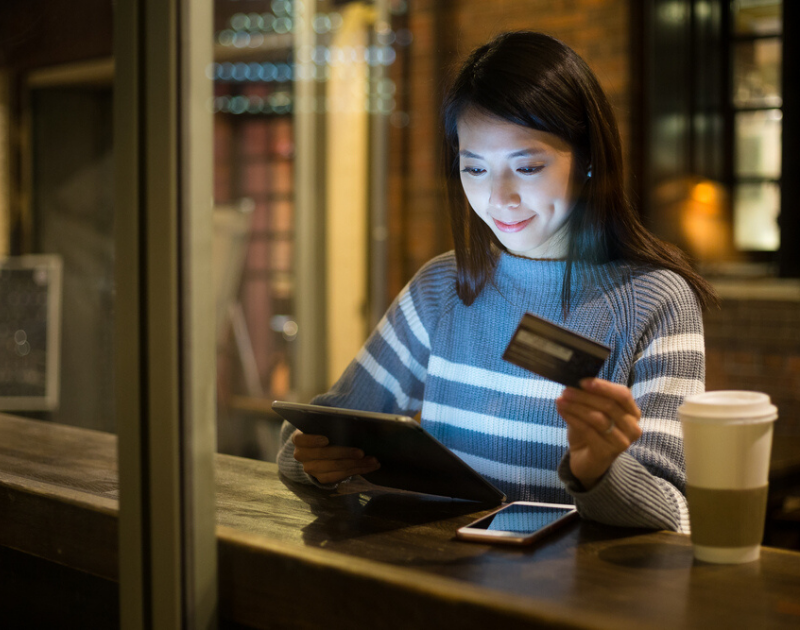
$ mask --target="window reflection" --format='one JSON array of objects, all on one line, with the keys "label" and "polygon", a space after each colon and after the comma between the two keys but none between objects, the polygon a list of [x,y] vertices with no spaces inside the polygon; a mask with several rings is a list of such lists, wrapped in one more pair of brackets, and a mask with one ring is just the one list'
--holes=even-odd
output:
[{"label": "window reflection", "polygon": [[782,114],[781,110],[765,110],[763,111],[750,111],[737,113],[735,119],[735,132],[736,162],[735,171],[737,176],[758,176],[768,178],[779,178],[781,173],[781,152]]},{"label": "window reflection", "polygon": [[778,107],[782,105],[781,90],[781,70],[782,44],[779,39],[757,39],[751,41],[737,42],[734,47],[734,103],[736,107]]},{"label": "window reflection", "polygon": [[[60,261],[62,271],[60,287],[61,312],[48,324],[60,328],[59,361],[51,379],[58,393],[47,406],[2,405],[3,411],[112,433],[117,428],[114,413],[114,237],[112,115],[112,1],[96,0],[91,4],[92,20],[85,19],[85,5],[79,12],[54,3],[0,3],[0,170],[0,214],[4,215],[0,222],[0,256],[10,253],[17,262],[31,255]],[[0,346],[10,341],[15,352],[28,349],[4,331],[0,320]],[[25,365],[0,365],[0,371],[12,367],[15,379],[27,379]],[[7,306],[8,293],[0,289],[0,311]],[[37,349],[31,336],[31,351],[25,358],[33,361]],[[57,342],[55,334],[47,338],[48,350]]]},{"label": "window reflection", "polygon": [[731,7],[734,15],[733,30],[735,34],[762,35],[777,34],[782,32],[782,1],[766,0],[733,0]]},{"label": "window reflection", "polygon": [[758,183],[754,184],[741,184],[736,187],[734,193],[734,236],[737,249],[748,251],[775,251],[780,245],[780,234],[777,221],[780,209],[780,190],[778,185],[773,183]]},{"label": "window reflection", "polygon": [[243,3],[219,0],[215,4],[215,61],[207,73],[214,82],[214,125],[215,271],[223,279],[217,286],[217,313],[219,445],[222,452],[256,456],[266,455],[258,444],[255,419],[246,415],[249,406],[258,414],[268,410],[267,400],[288,397],[291,338],[281,331],[293,321],[293,261],[295,137],[292,113],[295,107],[293,89],[294,70],[293,3],[281,0]]},{"label": "window reflection", "polygon": [[732,66],[731,113],[732,119],[734,161],[730,181],[733,193],[733,224],[736,247],[741,251],[752,252],[756,256],[761,252],[776,252],[780,246],[780,230],[777,220],[780,210],[780,191],[778,182],[781,176],[782,129],[783,105],[781,78],[783,49],[782,40],[782,2],[765,0],[738,0],[731,3],[732,19],[731,46]]},{"label": "window reflection", "polygon": [[[382,187],[375,173],[387,159],[375,149],[385,140],[385,123],[407,124],[396,106],[396,76],[389,72],[397,59],[396,47],[408,46],[413,39],[406,29],[392,29],[388,3],[319,1],[315,2],[215,0],[215,58],[206,75],[214,82],[215,187],[216,214],[237,214],[247,236],[238,240],[229,223],[227,234],[217,229],[217,266],[227,283],[218,287],[218,429],[220,451],[269,459],[275,455],[274,426],[269,423],[271,400],[293,400],[308,394],[307,373],[338,374],[356,353],[368,332],[372,246],[376,225],[376,199]],[[300,345],[312,336],[321,338],[313,354],[319,366],[302,365]],[[326,332],[310,332],[304,298],[309,290],[321,297],[311,323]],[[314,248],[325,264],[308,274],[306,249]],[[305,144],[301,130],[315,128],[312,144]],[[406,3],[394,2],[390,11],[406,12]],[[314,394],[331,383],[314,383]],[[298,193],[298,181],[306,182]]]}]

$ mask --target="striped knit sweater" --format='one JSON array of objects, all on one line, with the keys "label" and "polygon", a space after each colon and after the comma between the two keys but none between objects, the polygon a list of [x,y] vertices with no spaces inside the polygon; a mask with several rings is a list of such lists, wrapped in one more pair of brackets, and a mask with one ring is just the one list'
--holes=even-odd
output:
[{"label": "striped knit sweater", "polygon": [[[590,268],[572,283],[572,307],[565,321],[560,302],[565,262],[528,259],[502,253],[493,280],[469,308],[455,294],[456,267],[452,251],[428,262],[399,295],[365,345],[330,391],[312,400],[315,404],[411,415],[420,411],[424,428],[513,499],[575,504],[583,517],[614,525],[688,531],[682,437],[676,411],[684,397],[704,389],[704,346],[701,313],[696,299],[687,282],[672,272],[615,262]],[[642,437],[618,458],[596,486],[586,492],[570,472],[566,428],[553,403],[564,388],[500,358],[519,321],[527,310],[610,346],[611,353],[599,377],[629,386],[641,411]],[[298,481],[312,481],[292,457],[291,425],[284,424],[279,462],[281,472]]]}]

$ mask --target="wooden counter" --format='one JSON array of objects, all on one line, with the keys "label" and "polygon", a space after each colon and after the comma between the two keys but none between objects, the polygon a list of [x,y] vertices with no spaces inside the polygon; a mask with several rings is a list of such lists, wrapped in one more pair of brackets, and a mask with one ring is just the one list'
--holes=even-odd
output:
[{"label": "wooden counter", "polygon": [[[332,494],[284,481],[273,464],[217,455],[217,488],[221,617],[235,627],[366,628],[615,628],[797,628],[800,624],[800,554],[764,547],[761,561],[737,566],[719,566],[694,562],[688,537],[672,533],[621,530],[582,521],[528,549],[507,548],[455,541],[454,530],[477,516],[473,505],[352,484]],[[0,415],[0,545],[52,561],[111,583],[116,579],[116,439],[111,435]]]}]

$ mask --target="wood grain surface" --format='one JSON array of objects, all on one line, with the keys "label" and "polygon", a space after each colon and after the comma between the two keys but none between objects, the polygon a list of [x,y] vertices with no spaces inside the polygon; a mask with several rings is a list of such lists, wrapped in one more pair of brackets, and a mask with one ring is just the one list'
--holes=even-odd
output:
[{"label": "wood grain surface", "polygon": [[[380,489],[363,482],[346,484],[334,493],[286,481],[272,463],[217,455],[217,505],[220,564],[220,606],[224,619],[256,628],[451,628],[533,628],[800,628],[800,553],[764,548],[759,562],[732,566],[704,564],[693,559],[689,538],[678,534],[614,528],[580,521],[529,548],[513,548],[456,541],[455,529],[486,512],[470,503]],[[116,579],[116,438],[103,433],[0,415],[0,544],[107,579]]]}]

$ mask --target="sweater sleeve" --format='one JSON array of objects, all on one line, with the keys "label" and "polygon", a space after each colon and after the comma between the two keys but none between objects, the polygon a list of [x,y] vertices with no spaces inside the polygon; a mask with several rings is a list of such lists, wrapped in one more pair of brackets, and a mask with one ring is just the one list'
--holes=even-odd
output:
[{"label": "sweater sleeve", "polygon": [[[329,391],[314,398],[311,402],[318,405],[414,416],[421,409],[429,355],[431,347],[430,338],[443,307],[442,296],[453,292],[443,290],[446,284],[455,282],[453,255],[443,255],[427,263],[401,292],[346,370]],[[293,480],[315,483],[302,469],[302,465],[293,458],[294,447],[289,439],[294,429],[288,423],[284,423],[281,436],[282,444],[277,460],[280,471]]]},{"label": "sweater sleeve", "polygon": [[689,532],[688,507],[684,496],[685,474],[682,434],[677,409],[685,397],[704,390],[705,367],[702,317],[696,297],[686,282],[674,274],[662,271],[649,274],[647,283],[640,284],[635,291],[636,330],[632,337],[632,365],[627,382],[641,411],[642,436],[624,453],[619,456],[596,486],[586,492],[569,470],[569,452],[559,465],[559,475],[575,501],[579,511],[586,518],[614,525],[666,529],[682,532]]}]

